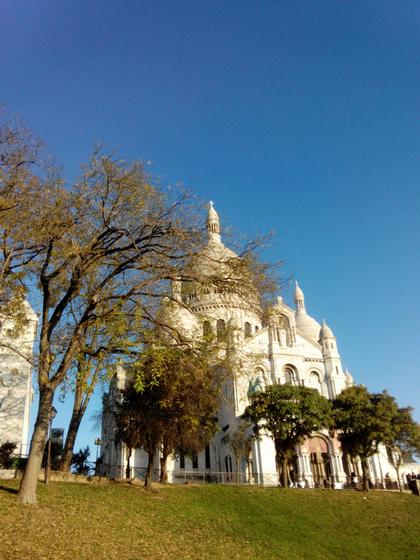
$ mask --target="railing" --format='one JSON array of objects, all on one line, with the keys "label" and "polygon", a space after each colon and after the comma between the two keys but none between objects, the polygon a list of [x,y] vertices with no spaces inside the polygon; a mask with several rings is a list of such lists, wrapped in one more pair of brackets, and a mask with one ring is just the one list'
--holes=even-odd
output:
[{"label": "railing", "polygon": [[[280,483],[278,473],[267,473],[229,472],[202,470],[195,469],[191,470],[178,469],[168,471],[168,478],[171,483],[183,484],[188,482],[197,483],[276,486]],[[362,490],[362,477],[349,476],[342,478],[335,476],[331,478],[317,478],[312,475],[307,475],[303,478],[298,476],[293,481],[289,480],[289,487],[298,488],[341,489],[351,489]],[[102,463],[88,462],[89,470],[87,474],[109,478],[126,479],[126,465],[109,465]],[[398,480],[387,477],[369,478],[368,480],[370,489],[381,490],[399,490]],[[138,479],[144,481],[146,476],[146,467],[130,467],[130,479]],[[410,486],[405,474],[401,474],[400,481],[402,490],[409,490]],[[158,481],[160,477],[160,469],[152,469],[152,481]]]}]

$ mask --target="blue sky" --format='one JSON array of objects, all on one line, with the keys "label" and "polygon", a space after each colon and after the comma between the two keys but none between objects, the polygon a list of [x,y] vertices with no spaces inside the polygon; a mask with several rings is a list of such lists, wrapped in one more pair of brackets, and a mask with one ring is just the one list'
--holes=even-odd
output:
[{"label": "blue sky", "polygon": [[[251,237],[274,229],[276,236],[264,255],[268,260],[284,260],[284,276],[297,278],[305,293],[308,311],[320,320],[324,317],[337,336],[342,359],[357,380],[373,390],[388,389],[402,405],[413,405],[420,420],[419,374],[420,364],[420,225],[419,103],[420,3],[413,1],[383,2],[333,1],[138,1],[124,2],[77,0],[71,2],[0,0],[0,99],[14,113],[19,114],[48,145],[70,179],[98,141],[128,157],[151,162],[149,170],[164,183],[185,183],[204,200],[213,199],[224,223]],[[87,421],[77,444],[84,445],[96,436]],[[54,423],[65,425],[64,411]],[[290,301],[290,290],[284,289],[283,296]]]}]

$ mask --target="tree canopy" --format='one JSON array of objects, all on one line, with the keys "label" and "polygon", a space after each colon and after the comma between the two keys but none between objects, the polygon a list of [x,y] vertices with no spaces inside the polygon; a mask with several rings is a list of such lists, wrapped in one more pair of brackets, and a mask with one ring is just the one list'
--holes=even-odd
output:
[{"label": "tree canopy", "polygon": [[369,488],[368,477],[368,458],[378,452],[379,445],[383,444],[392,448],[397,447],[404,449],[416,449],[416,432],[418,435],[418,427],[412,419],[410,409],[398,408],[395,398],[390,395],[385,391],[381,393],[370,393],[364,385],[356,385],[346,389],[336,397],[333,403],[333,409],[334,427],[340,440],[344,453],[348,453],[352,457],[360,457],[363,476],[363,487],[366,492]]},{"label": "tree canopy", "polygon": [[131,370],[132,377],[127,386],[122,392],[121,400],[116,409],[117,439],[124,442],[128,448],[130,457],[132,448],[143,447],[149,456],[145,485],[150,486],[153,460],[158,448],[162,451],[161,472],[161,481],[166,482],[166,461],[168,456],[179,452],[189,454],[199,451],[204,448],[216,430],[215,416],[219,402],[218,398],[219,394],[217,381],[211,369],[210,353],[204,344],[188,348],[164,344],[148,346],[135,366]]},{"label": "tree canopy", "polygon": [[[153,183],[140,162],[130,162],[97,148],[74,182],[66,182],[31,132],[0,116],[0,314],[9,313],[17,325],[25,320],[24,300],[29,288],[40,309],[34,364],[39,392],[39,404],[28,461],[19,492],[19,500],[25,503],[35,503],[37,477],[46,440],[55,390],[73,375],[84,380],[85,364],[89,362],[94,370],[105,355],[131,354],[133,344],[142,347],[141,333],[157,323],[174,337],[177,328],[165,323],[165,317],[157,312],[164,296],[176,299],[169,289],[170,280],[181,279],[186,284],[200,285],[206,273],[197,267],[189,266],[205,244],[206,232],[197,221],[199,213],[190,195],[181,189],[165,189]],[[219,271],[212,275],[213,283],[243,286],[247,259],[235,260],[235,274],[222,275]],[[140,326],[135,337],[130,330],[132,322],[123,319],[135,317]],[[242,290],[238,297],[249,297],[249,290]],[[263,282],[264,274],[257,273],[257,266],[254,276]]]},{"label": "tree canopy", "polygon": [[251,396],[251,402],[246,411],[246,416],[256,425],[256,429],[261,432],[266,430],[274,442],[276,457],[276,463],[281,483],[284,487],[288,485],[288,460],[295,454],[296,445],[301,443],[314,432],[330,426],[331,419],[330,415],[331,407],[330,402],[315,389],[303,386],[286,385],[273,385]]}]

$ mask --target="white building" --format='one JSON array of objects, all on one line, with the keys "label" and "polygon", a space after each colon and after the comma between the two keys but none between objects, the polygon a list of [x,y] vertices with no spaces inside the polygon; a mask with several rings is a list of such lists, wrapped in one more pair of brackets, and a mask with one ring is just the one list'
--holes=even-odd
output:
[{"label": "white building", "polygon": [[29,420],[33,392],[32,387],[32,369],[31,362],[33,355],[33,347],[37,325],[37,317],[29,304],[25,303],[26,311],[26,325],[18,330],[12,321],[4,317],[0,319],[0,444],[9,441],[18,444],[14,453],[25,456],[28,452]]},{"label": "white building", "polygon": [[[190,333],[208,331],[221,335],[228,328],[230,344],[229,349],[233,373],[223,388],[224,395],[218,416],[219,432],[197,458],[176,457],[168,469],[174,481],[191,477],[195,472],[198,479],[205,474],[207,479],[236,479],[234,454],[229,445],[229,439],[235,431],[240,417],[249,403],[249,395],[254,391],[276,383],[301,384],[315,388],[327,398],[333,399],[345,388],[353,384],[353,377],[343,368],[336,339],[330,327],[320,324],[308,314],[302,289],[296,284],[293,309],[279,297],[276,304],[263,316],[256,290],[243,294],[228,292],[213,285],[211,281],[204,286],[184,287],[181,282],[173,282],[173,299],[179,301],[178,310],[171,306],[172,319],[183,330]],[[353,472],[360,476],[360,465],[343,460],[339,442],[325,433],[316,433],[296,450],[296,460],[293,470],[300,485],[326,485],[332,483],[338,488],[343,486]],[[112,403],[125,383],[125,371],[120,369],[105,399],[101,453],[104,471],[111,476],[123,476],[125,463],[125,450],[123,445],[115,444],[113,436],[115,429],[112,414]],[[192,265],[209,276],[234,270],[233,263],[238,260],[237,255],[223,244],[221,239],[219,218],[211,202],[207,220],[208,244]],[[252,451],[240,463],[240,478],[245,481],[272,484],[277,484],[274,445],[268,434],[252,441]],[[395,479],[395,472],[389,463],[386,452],[375,455],[370,461],[371,479],[383,479],[388,472]],[[143,450],[137,450],[131,460],[134,476],[144,473],[147,457]],[[156,456],[155,467],[159,469],[159,462]]]}]

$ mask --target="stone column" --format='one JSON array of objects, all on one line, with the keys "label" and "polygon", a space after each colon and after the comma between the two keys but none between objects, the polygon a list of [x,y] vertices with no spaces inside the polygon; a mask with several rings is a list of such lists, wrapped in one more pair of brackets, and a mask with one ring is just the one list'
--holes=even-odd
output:
[{"label": "stone column", "polygon": [[302,464],[302,467],[300,475],[304,482],[305,480],[309,487],[313,487],[313,477],[312,470],[310,464],[310,455],[308,451],[302,450],[299,456],[299,468]]},{"label": "stone column", "polygon": [[346,474],[344,470],[342,459],[342,452],[335,452],[330,455],[331,459],[332,459],[331,463],[333,468],[333,476],[334,484],[335,488],[343,488],[346,482],[347,478]]}]

